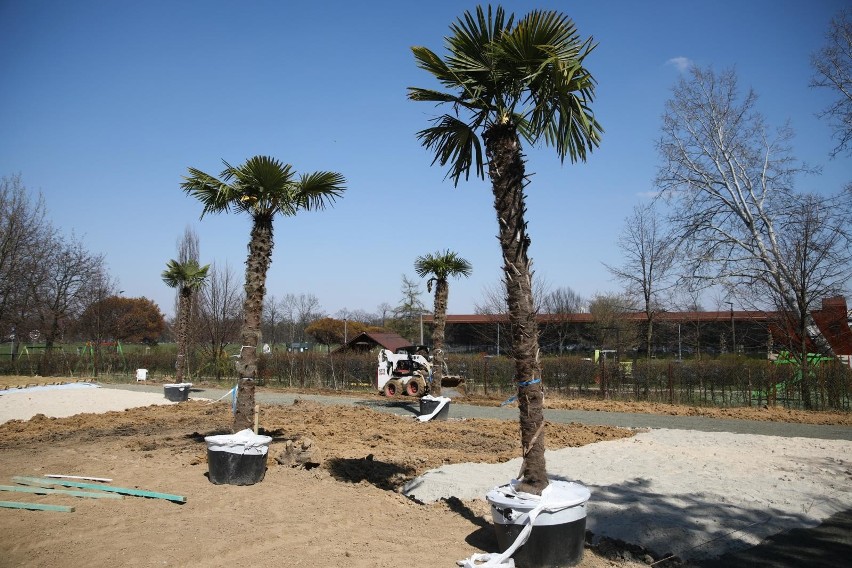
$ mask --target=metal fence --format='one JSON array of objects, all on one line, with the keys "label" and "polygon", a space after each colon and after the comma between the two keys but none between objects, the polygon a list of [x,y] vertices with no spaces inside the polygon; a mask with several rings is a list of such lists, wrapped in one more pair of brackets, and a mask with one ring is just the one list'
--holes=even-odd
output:
[{"label": "metal fence", "polygon": [[[807,367],[804,374],[796,364],[781,364],[735,356],[695,361],[660,360],[624,362],[604,361],[597,364],[587,359],[569,356],[542,358],[542,380],[549,393],[565,397],[644,401],[701,406],[748,406],[781,405],[791,408],[849,411],[852,406],[852,370],[835,362],[825,362]],[[258,384],[276,387],[373,391],[378,360],[371,354],[292,353],[277,351],[260,357],[258,368]],[[133,377],[137,368],[147,368],[151,379],[168,379],[174,375],[174,353],[163,351],[124,353],[104,351],[100,353],[66,353],[56,350],[0,361],[0,374],[49,377],[54,376],[91,377],[100,375]],[[513,363],[508,357],[452,354],[448,358],[448,371],[465,377],[465,388],[468,393],[510,397],[515,393]],[[232,381],[237,380],[232,356],[210,357],[197,352],[191,359],[189,381],[211,380]]]}]

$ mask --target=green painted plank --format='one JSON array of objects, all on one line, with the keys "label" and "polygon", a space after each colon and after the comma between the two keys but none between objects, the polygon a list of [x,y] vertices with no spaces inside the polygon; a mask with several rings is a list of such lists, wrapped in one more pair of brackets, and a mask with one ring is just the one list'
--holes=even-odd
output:
[{"label": "green painted plank", "polygon": [[151,498],[163,499],[179,503],[185,503],[187,497],[176,495],[137,489],[116,487],[107,485],[83,483],[54,479],[50,479],[26,477],[16,476],[11,479],[17,483],[22,483],[28,485],[39,485],[46,484],[97,490],[122,494]]},{"label": "green painted plank", "polygon": [[39,510],[62,512],[74,512],[76,508],[69,506],[42,504],[17,502],[0,501],[0,508],[12,508],[16,509]]},{"label": "green painted plank", "polygon": [[123,499],[122,495],[114,493],[109,493],[89,491],[81,491],[45,488],[41,487],[25,487],[0,485],[0,491],[6,491],[27,493],[40,494],[55,494],[86,498],[98,498]]},{"label": "green painted plank", "polygon": [[48,479],[41,478],[25,477],[15,476],[11,480],[22,485],[35,486],[46,488],[51,487],[53,484],[52,480]]}]

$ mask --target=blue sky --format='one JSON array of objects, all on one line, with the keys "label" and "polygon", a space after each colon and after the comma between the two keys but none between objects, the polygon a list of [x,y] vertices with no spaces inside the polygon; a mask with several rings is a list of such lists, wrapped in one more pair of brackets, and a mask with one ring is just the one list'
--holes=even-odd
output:
[{"label": "blue sky", "polygon": [[[430,105],[406,100],[407,86],[433,86],[427,74],[416,67],[409,46],[423,45],[439,52],[450,24],[474,2],[122,1],[0,0],[0,175],[21,174],[26,187],[43,193],[54,225],[83,237],[91,251],[102,252],[125,295],[151,297],[166,314],[173,311],[173,293],[159,278],[187,225],[199,233],[202,263],[228,264],[242,277],[250,220],[233,214],[198,218],[202,207],[178,188],[189,166],[219,174],[223,159],[235,165],[256,154],[272,155],[301,171],[334,170],[346,175],[349,188],[333,209],[276,220],[274,259],[268,277],[268,295],[313,293],[330,315],[342,309],[374,311],[380,303],[399,304],[402,273],[416,279],[412,264],[418,255],[451,248],[473,264],[472,277],[451,282],[449,313],[469,313],[499,281],[501,261],[490,187],[480,180],[453,185],[414,136],[437,111]],[[605,131],[601,147],[583,164],[562,164],[550,148],[526,148],[528,173],[534,173],[527,200],[534,269],[551,287],[567,286],[586,296],[617,289],[602,263],[619,264],[615,242],[631,209],[653,189],[661,113],[680,71],[673,61],[679,58],[721,70],[735,65],[743,88],[753,87],[760,96],[758,107],[774,125],[791,120],[797,158],[824,167],[822,176],[801,181],[800,190],[835,192],[850,179],[849,159],[828,160],[832,144],[829,126],[813,116],[829,102],[828,93],[809,89],[810,55],[822,46],[830,18],[848,3],[840,0],[504,2],[502,6],[520,16],[533,9],[558,9],[573,19],[583,37],[591,35],[600,45],[585,63],[598,81],[594,110]],[[424,283],[422,300],[432,307]]]}]

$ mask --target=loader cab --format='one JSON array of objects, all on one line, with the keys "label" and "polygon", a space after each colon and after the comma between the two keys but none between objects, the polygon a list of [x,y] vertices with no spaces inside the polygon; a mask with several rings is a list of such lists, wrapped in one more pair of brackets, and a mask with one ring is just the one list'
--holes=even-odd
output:
[{"label": "loader cab", "polygon": [[429,350],[428,346],[424,345],[409,345],[398,348],[396,351],[397,354],[408,354],[409,356],[416,355],[420,355],[427,358],[429,357]]}]

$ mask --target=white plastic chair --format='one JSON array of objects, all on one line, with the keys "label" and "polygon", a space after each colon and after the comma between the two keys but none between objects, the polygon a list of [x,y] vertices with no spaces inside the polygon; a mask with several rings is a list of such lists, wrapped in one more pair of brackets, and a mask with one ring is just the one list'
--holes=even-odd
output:
[{"label": "white plastic chair", "polygon": [[148,370],[146,369],[137,369],[136,372],[136,378],[137,382],[141,381],[145,381],[147,380],[147,376]]}]

